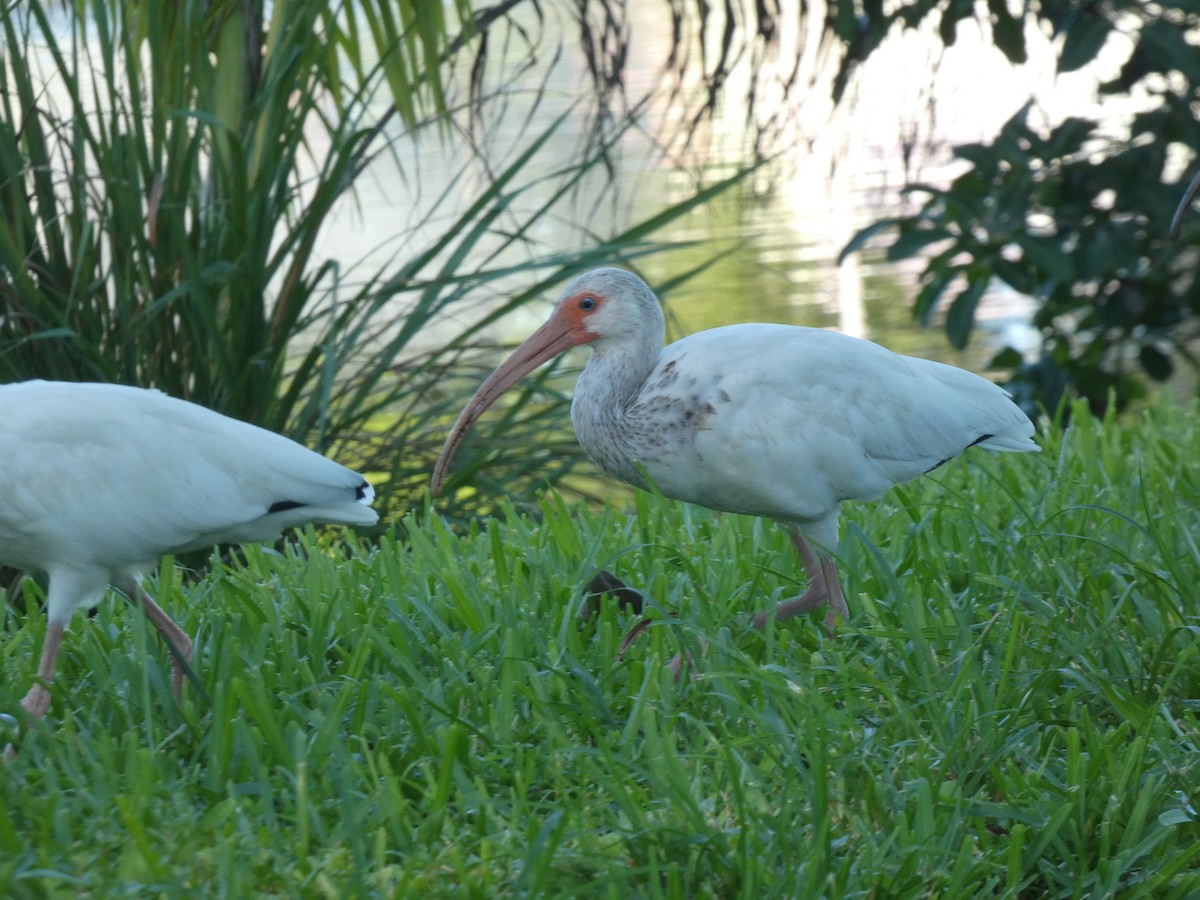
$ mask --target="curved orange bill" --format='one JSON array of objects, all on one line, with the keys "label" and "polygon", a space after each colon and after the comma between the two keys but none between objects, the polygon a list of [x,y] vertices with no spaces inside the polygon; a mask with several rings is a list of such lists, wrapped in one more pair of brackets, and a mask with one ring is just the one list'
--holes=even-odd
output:
[{"label": "curved orange bill", "polygon": [[589,331],[577,317],[571,316],[561,304],[543,325],[520,345],[485,381],[468,402],[453,425],[434,466],[431,478],[431,493],[436,497],[440,492],[452,462],[470,428],[494,402],[523,377],[544,363],[570,348],[594,339],[596,335]]}]

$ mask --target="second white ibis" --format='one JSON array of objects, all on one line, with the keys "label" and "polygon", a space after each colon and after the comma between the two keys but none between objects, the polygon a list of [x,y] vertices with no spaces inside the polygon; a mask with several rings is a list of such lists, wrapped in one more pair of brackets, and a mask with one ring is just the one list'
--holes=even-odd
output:
[{"label": "second white ibis", "polygon": [[43,571],[49,576],[47,626],[36,682],[21,703],[35,719],[46,713],[62,635],[75,609],[96,606],[112,583],[137,604],[173,649],[173,691],[178,699],[185,665],[191,660],[192,640],[142,589],[143,574],[163,555],[211,547],[216,544],[272,540],[287,528],[310,521],[371,526],[379,517],[370,507],[375,492],[361,475],[278,434],[152,390],[117,385],[34,381],[0,385],[0,563]]},{"label": "second white ibis", "polygon": [[[841,502],[872,499],[939,466],[973,446],[1016,452],[1038,451],[1033,424],[1002,388],[966,370],[928,360],[898,355],[874,343],[825,330],[775,324],[739,324],[696,333],[662,348],[666,326],[658,299],[641,278],[618,268],[602,268],[583,274],[568,284],[548,321],[513,352],[476,392],[455,422],[432,473],[432,491],[437,495],[467,431],[497,398],[529,372],[572,346],[589,344],[594,351],[578,380],[570,411],[577,437],[586,452],[607,474],[643,489],[652,485],[666,496],[719,510],[774,518],[787,530],[808,573],[808,589],[773,610],[780,621],[828,604],[827,624],[848,613],[835,562]],[[772,614],[764,611],[754,621],[761,627]]]}]

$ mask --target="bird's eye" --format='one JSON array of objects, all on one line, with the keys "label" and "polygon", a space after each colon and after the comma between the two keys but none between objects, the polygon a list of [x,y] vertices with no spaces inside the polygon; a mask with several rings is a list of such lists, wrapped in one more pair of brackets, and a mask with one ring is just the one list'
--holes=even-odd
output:
[{"label": "bird's eye", "polygon": [[596,305],[596,299],[590,296],[585,296],[580,299],[578,306],[582,311],[590,311],[594,309]]}]

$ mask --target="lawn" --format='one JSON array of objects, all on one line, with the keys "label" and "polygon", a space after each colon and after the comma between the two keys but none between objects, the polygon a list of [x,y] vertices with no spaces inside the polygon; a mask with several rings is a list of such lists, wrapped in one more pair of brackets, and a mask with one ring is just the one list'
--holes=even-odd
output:
[{"label": "lawn", "polygon": [[[197,639],[196,671],[205,692],[186,684],[182,706],[171,699],[167,653],[139,614],[111,597],[93,619],[77,615],[66,641],[48,720],[24,737],[18,759],[0,767],[0,896],[599,897],[1194,897],[1200,894],[1200,414],[1163,404],[1120,421],[1094,421],[1080,409],[1066,434],[1049,433],[1040,456],[971,454],[873,503],[848,506],[839,558],[853,618],[827,637],[817,615],[750,631],[749,614],[797,592],[800,567],[783,532],[769,522],[717,514],[643,494],[627,508],[589,509],[555,495],[458,532],[428,510],[369,542],[308,533],[285,552],[250,547],[243,563],[216,563],[192,583],[168,566],[150,590]],[[31,678],[46,621],[7,608],[0,636],[0,710],[14,714]],[[581,626],[581,588],[599,567],[646,591],[655,624],[620,662],[616,650],[636,616],[611,604]],[[694,675],[675,684],[665,664],[679,650],[692,652]]]}]

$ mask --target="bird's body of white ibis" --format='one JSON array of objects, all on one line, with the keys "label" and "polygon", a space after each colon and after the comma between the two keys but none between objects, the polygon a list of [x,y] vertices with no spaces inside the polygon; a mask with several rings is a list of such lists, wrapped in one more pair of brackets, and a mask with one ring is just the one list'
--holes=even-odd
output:
[{"label": "bird's body of white ibis", "polygon": [[[1007,451],[1037,451],[1031,422],[1000,387],[970,372],[933,361],[897,355],[875,343],[820,329],[768,324],[733,325],[693,334],[663,348],[664,320],[657,297],[638,276],[611,267],[586,273],[568,285],[550,320],[530,338],[483,384],[456,422],[434,470],[433,489],[436,494],[467,430],[489,405],[522,376],[573,345],[589,343],[594,351],[578,381],[570,411],[578,439],[593,460],[610,475],[639,487],[653,486],[669,497],[725,511],[771,517],[787,527],[810,576],[809,590],[776,609],[777,618],[791,617],[827,602],[842,615],[848,615],[832,556],[837,546],[839,509],[844,500],[869,500],[938,466],[974,445]],[[819,546],[814,554],[805,538]]]},{"label": "bird's body of white ibis", "polygon": [[135,600],[173,648],[173,689],[178,697],[182,679],[181,661],[190,662],[192,642],[141,588],[142,576],[164,555],[231,543],[272,540],[288,527],[308,522],[372,525],[379,517],[370,507],[374,491],[360,475],[280,435],[156,391],[116,385],[34,381],[0,385],[0,563],[48,574],[47,631],[36,683],[21,704],[35,718],[45,714],[61,636],[74,610],[96,606],[111,583]]}]

